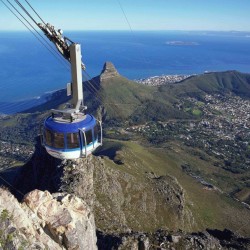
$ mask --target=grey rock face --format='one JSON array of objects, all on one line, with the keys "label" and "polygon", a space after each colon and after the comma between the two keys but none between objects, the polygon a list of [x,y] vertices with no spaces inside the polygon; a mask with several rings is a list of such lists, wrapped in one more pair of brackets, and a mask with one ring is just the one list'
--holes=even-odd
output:
[{"label": "grey rock face", "polygon": [[100,80],[103,81],[103,80],[112,78],[116,76],[119,76],[119,74],[112,63],[110,62],[106,62],[104,65],[103,69],[100,76]]},{"label": "grey rock face", "polygon": [[205,250],[209,249],[220,250],[218,249],[224,250],[229,249],[248,250],[250,246],[250,239],[241,237],[235,234],[231,231],[226,229],[222,231],[218,230],[213,230],[207,229],[206,231],[197,233],[185,233],[181,231],[175,233],[170,231],[163,230],[159,230],[153,233],[142,233],[134,232],[114,235],[110,235],[98,232],[98,250],[111,249],[117,249],[121,250],[130,249],[142,250],[155,249],[188,250],[201,249]]},{"label": "grey rock face", "polygon": [[87,158],[66,161],[61,164],[61,168],[63,169],[63,173],[61,178],[60,191],[70,193],[75,195],[83,199],[90,208],[92,208],[95,199],[94,190],[94,186],[93,188],[94,183],[93,176],[95,164],[95,159],[91,155]]},{"label": "grey rock face", "polygon": [[[6,210],[9,216],[1,229],[7,234],[2,238],[5,243],[8,242],[8,245],[4,244],[0,248],[2,247],[6,249],[19,249],[23,247],[26,249],[51,249],[56,250],[64,248],[45,233],[45,227],[46,223],[36,216],[32,210],[30,210],[29,206],[25,203],[20,204],[17,200],[9,191],[4,189],[0,189],[0,210],[1,214]],[[8,228],[9,227],[13,228],[12,234]],[[3,219],[1,216],[1,220],[3,223]],[[6,224],[8,220],[8,225]]]},{"label": "grey rock face", "polygon": [[[12,245],[13,249],[18,249],[24,246],[24,242],[27,249],[38,249],[34,247],[39,245],[39,249],[88,249],[93,250],[97,249],[96,244],[97,238],[93,213],[87,204],[81,199],[74,195],[58,193],[53,196],[47,191],[34,190],[26,195],[22,204],[19,203],[14,196],[10,194],[8,190],[0,189],[0,212],[4,211],[8,211],[10,218],[7,218],[9,222],[5,229],[8,235],[4,236],[9,245]],[[12,240],[8,242],[11,234]]]}]

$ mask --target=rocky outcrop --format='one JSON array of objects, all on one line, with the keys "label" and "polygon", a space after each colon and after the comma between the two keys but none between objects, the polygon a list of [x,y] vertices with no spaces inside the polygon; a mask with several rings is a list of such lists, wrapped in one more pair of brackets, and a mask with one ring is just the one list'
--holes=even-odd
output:
[{"label": "rocky outcrop", "polygon": [[250,249],[250,238],[244,238],[240,236],[235,234],[231,231],[226,229],[222,231],[208,229],[204,232],[192,233],[185,233],[181,231],[175,232],[168,231],[164,230],[159,230],[154,233],[144,233],[134,232],[121,234],[111,235],[106,234],[98,232],[98,250],[111,249],[115,249],[124,250],[129,249],[133,250],[170,249],[178,250],[211,249],[217,250],[230,249],[246,250]]},{"label": "rocky outcrop", "polygon": [[111,62],[105,62],[104,67],[103,65],[103,69],[100,75],[100,79],[102,83],[103,80],[114,78],[113,77],[119,76],[119,74],[115,67],[114,66]]},{"label": "rocky outcrop", "polygon": [[192,228],[195,224],[195,222],[192,213],[189,208],[185,205],[187,204],[185,191],[183,189],[175,177],[168,175],[163,176],[159,176],[159,177],[152,173],[148,173],[148,178],[152,181],[154,188],[159,195],[161,196],[163,201],[162,206],[164,206],[164,204],[168,204],[169,208],[172,210],[175,217],[178,222],[179,226],[179,228],[186,228],[186,230],[192,230]]},{"label": "rocky outcrop", "polygon": [[7,190],[0,188],[0,201],[1,223],[1,228],[5,233],[1,235],[1,244],[0,249],[18,249],[25,246],[26,249],[44,249],[46,248],[55,250],[63,248],[51,238],[43,229],[39,222],[38,218],[32,216],[35,214],[24,204],[20,204],[14,196]]},{"label": "rocky outcrop", "polygon": [[96,163],[96,159],[91,155],[87,158],[79,159],[65,161],[61,163],[60,167],[64,170],[61,179],[60,188],[58,189],[62,192],[65,192],[77,195],[78,197],[82,198],[92,210],[95,198],[93,185],[94,179],[93,177],[94,169]]},{"label": "rocky outcrop", "polygon": [[[0,212],[7,211],[9,218],[5,217],[9,222],[4,231],[8,233],[3,237],[8,244],[12,244],[13,249],[18,249],[25,246],[25,249],[97,249],[96,244],[96,238],[94,217],[88,205],[81,199],[74,195],[59,193],[52,195],[47,191],[43,192],[44,191],[35,190],[27,194],[21,204],[16,199],[8,190],[0,189]],[[12,240],[7,241],[11,234],[12,236]],[[4,220],[2,216],[0,220]],[[7,229],[11,227],[11,231]]]},{"label": "rocky outcrop", "polygon": [[41,146],[39,138],[37,138],[36,150],[29,162],[28,162],[17,172],[13,182],[14,189],[10,186],[12,193],[22,201],[24,195],[35,189],[43,190],[43,191],[47,190],[51,193],[61,192],[74,194],[85,201],[91,209],[94,201],[93,176],[95,161],[91,155],[87,158],[83,158],[72,160],[61,160],[54,158],[47,153],[44,147]]},{"label": "rocky outcrop", "polygon": [[[11,191],[20,201],[23,199],[24,195],[30,192],[35,189],[44,190],[42,191],[48,190],[51,194],[59,191],[61,184],[61,180],[63,173],[63,163],[61,160],[54,158],[47,153],[45,149],[41,144],[40,137],[37,137],[36,140],[37,142],[35,146],[35,151],[31,158],[23,167],[19,168],[15,175],[13,177],[13,184],[8,187]],[[14,189],[11,187],[14,186]]]},{"label": "rocky outcrop", "polygon": [[[140,170],[144,168],[139,161],[131,164],[128,159],[132,159],[132,152],[123,149],[123,153],[126,158],[122,158],[122,160],[117,162],[117,154],[113,158],[113,163],[108,159],[97,158],[95,163],[94,182],[95,192],[97,196],[94,208],[96,219],[97,228],[106,232],[114,232],[118,233],[134,231],[152,231],[161,228],[168,228],[172,230],[176,230],[180,228],[184,230],[191,230],[195,223],[191,212],[188,208],[184,190],[175,178],[168,175],[164,176],[158,176],[154,173],[144,172]],[[120,157],[120,150],[118,152]]]},{"label": "rocky outcrop", "polygon": [[[94,200],[93,183],[93,170],[94,166],[90,157],[86,159],[82,159],[67,161],[63,161],[53,158],[47,154],[45,150],[38,141],[35,152],[30,161],[17,172],[13,182],[11,191],[23,203],[19,204],[15,197],[7,191],[2,192],[0,196],[0,212],[5,209],[15,215],[15,219],[12,223],[13,226],[19,233],[15,239],[25,239],[21,241],[29,242],[29,250],[35,244],[40,244],[42,249],[96,249],[96,231],[94,217],[92,210]],[[27,229],[29,233],[26,236]],[[23,225],[24,222],[28,224]]]}]

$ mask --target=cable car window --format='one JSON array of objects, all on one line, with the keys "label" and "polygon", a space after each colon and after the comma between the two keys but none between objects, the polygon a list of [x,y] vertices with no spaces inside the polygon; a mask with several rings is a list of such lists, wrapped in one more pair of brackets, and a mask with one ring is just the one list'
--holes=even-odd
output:
[{"label": "cable car window", "polygon": [[64,148],[64,134],[62,133],[54,133],[54,141],[53,146],[56,148]]},{"label": "cable car window", "polygon": [[52,146],[52,144],[53,138],[52,140],[53,136],[53,135],[52,131],[51,131],[47,129],[45,131],[45,142],[48,146]]},{"label": "cable car window", "polygon": [[67,148],[78,148],[80,147],[79,138],[79,133],[68,133],[67,136]]},{"label": "cable car window", "polygon": [[98,135],[99,131],[97,124],[94,128],[94,140],[97,140],[98,139]]},{"label": "cable car window", "polygon": [[90,131],[86,131],[85,133],[87,145],[90,145],[88,144],[92,143],[92,130],[88,130]]}]

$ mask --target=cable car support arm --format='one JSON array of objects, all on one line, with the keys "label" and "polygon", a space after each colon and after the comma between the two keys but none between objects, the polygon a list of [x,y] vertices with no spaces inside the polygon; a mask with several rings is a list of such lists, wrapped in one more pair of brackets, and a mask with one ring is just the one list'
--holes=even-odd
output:
[{"label": "cable car support arm", "polygon": [[54,43],[57,49],[60,53],[66,60],[70,62],[71,66],[72,81],[72,85],[70,87],[73,96],[72,97],[73,112],[70,110],[66,110],[65,112],[61,111],[61,112],[66,113],[78,113],[81,109],[85,109],[83,102],[83,98],[82,75],[82,70],[85,70],[85,66],[81,60],[81,49],[80,44],[75,43],[68,38],[62,35],[64,31],[60,30],[55,30],[54,26],[48,23],[46,25],[38,22],[38,27],[40,28],[50,41]]}]

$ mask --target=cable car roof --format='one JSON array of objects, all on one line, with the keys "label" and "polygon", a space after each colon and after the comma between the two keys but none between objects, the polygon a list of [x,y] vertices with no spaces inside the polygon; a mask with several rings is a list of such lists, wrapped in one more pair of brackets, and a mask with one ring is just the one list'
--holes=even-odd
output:
[{"label": "cable car roof", "polygon": [[69,123],[67,122],[59,122],[56,120],[51,117],[53,116],[48,117],[45,121],[44,124],[45,128],[46,128],[55,132],[64,133],[75,133],[79,131],[79,129],[83,129],[81,130],[86,131],[92,128],[96,125],[96,120],[93,115],[87,114],[86,114],[83,119],[79,119],[75,121]]}]

